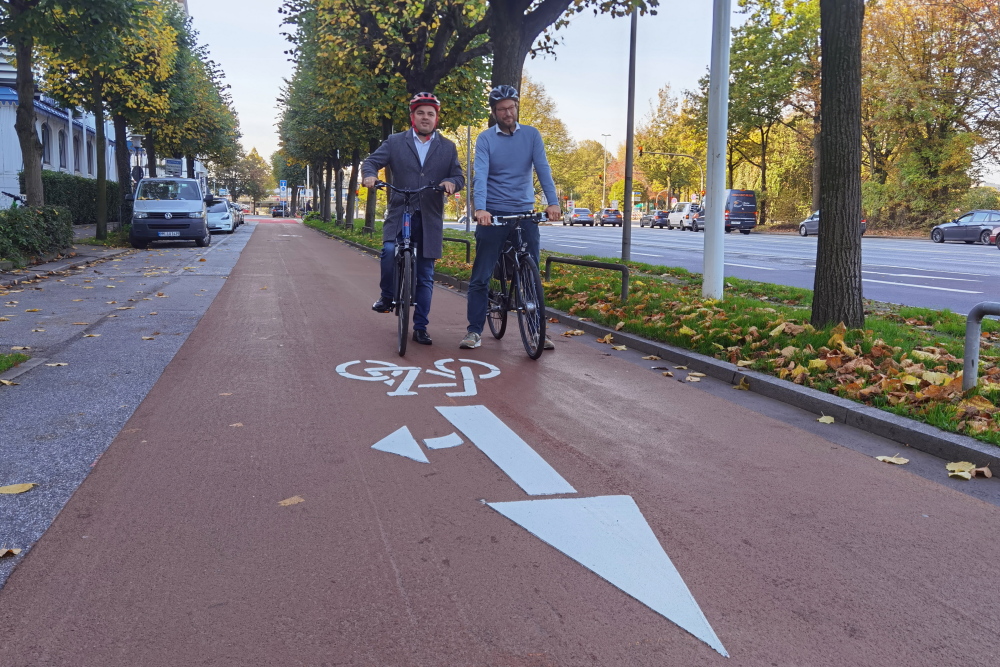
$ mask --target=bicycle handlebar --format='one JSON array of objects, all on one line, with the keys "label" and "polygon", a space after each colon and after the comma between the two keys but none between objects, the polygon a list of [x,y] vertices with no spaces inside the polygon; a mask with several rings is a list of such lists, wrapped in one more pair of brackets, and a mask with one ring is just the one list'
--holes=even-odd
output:
[{"label": "bicycle handlebar", "polygon": [[522,220],[529,220],[538,225],[546,217],[544,212],[529,211],[524,213],[499,216],[492,216],[492,224],[502,226],[512,222],[518,222]]},{"label": "bicycle handlebar", "polygon": [[379,189],[387,187],[395,192],[406,195],[417,194],[426,190],[435,190],[441,192],[445,191],[442,186],[430,184],[421,188],[409,190],[399,188],[389,183],[379,180],[377,180],[372,188]]}]

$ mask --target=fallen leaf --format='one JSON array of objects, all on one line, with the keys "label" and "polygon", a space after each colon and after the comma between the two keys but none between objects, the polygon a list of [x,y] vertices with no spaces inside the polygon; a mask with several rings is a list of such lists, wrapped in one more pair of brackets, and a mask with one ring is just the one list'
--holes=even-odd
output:
[{"label": "fallen leaf", "polygon": [[824,415],[817,419],[818,422],[826,424],[831,424],[835,422],[835,420],[832,416],[828,416]]},{"label": "fallen leaf", "polygon": [[951,462],[946,465],[946,469],[950,472],[970,472],[976,468],[975,464],[970,462],[962,461],[960,462]]},{"label": "fallen leaf", "polygon": [[0,385],[7,386],[16,386],[19,384],[13,381],[4,379],[0,379]]},{"label": "fallen leaf", "polygon": [[992,472],[988,466],[985,466],[980,468],[976,468],[971,472],[973,476],[981,475],[986,478],[992,478]]},{"label": "fallen leaf", "polygon": [[19,484],[14,484],[0,487],[0,494],[18,494],[23,493],[38,485],[36,483],[23,483]]},{"label": "fallen leaf", "polygon": [[123,307],[118,307],[117,310],[126,310],[133,309],[136,307],[132,306],[121,306]]},{"label": "fallen leaf", "polygon": [[0,321],[10,321],[9,318],[4,317],[0,317]]},{"label": "fallen leaf", "polygon": [[33,329],[30,331],[35,332],[45,332],[45,329]]},{"label": "fallen leaf", "polygon": [[689,382],[700,382],[702,378],[689,374],[685,379],[684,381]]},{"label": "fallen leaf", "polygon": [[955,471],[947,473],[950,478],[958,478],[967,480],[971,480],[973,476],[971,471]]},{"label": "fallen leaf", "polygon": [[578,330],[572,330],[563,332],[562,335],[567,337],[584,335],[586,333],[582,330],[576,329]]},{"label": "fallen leaf", "polygon": [[661,374],[665,377],[674,377],[674,375],[672,372],[668,371],[665,371]]},{"label": "fallen leaf", "polygon": [[228,425],[231,427],[242,427],[243,425],[243,424],[239,422]]},{"label": "fallen leaf", "polygon": [[686,326],[682,326],[679,330],[679,333],[686,335],[694,335],[696,332],[685,325]]},{"label": "fallen leaf", "polygon": [[746,367],[751,365],[755,362],[752,360],[738,360],[735,364],[739,367]]},{"label": "fallen leaf", "polygon": [[205,262],[208,260],[204,258],[200,258],[199,261],[200,262]]},{"label": "fallen leaf", "polygon": [[263,290],[267,290],[268,288],[269,287],[265,286],[259,289]]},{"label": "fallen leaf", "polygon": [[738,385],[734,385],[733,388],[739,390],[744,390],[746,391],[750,389],[749,383],[746,377],[742,377]]},{"label": "fallen leaf", "polygon": [[74,299],[71,301],[76,302],[81,302],[84,300],[82,299]]},{"label": "fallen leaf", "polygon": [[674,369],[681,370],[686,370],[689,368],[686,366],[674,366]]},{"label": "fallen leaf", "polygon": [[706,374],[698,372],[693,372],[693,371],[688,373],[689,376],[698,377],[707,377]]},{"label": "fallen leaf", "polygon": [[771,331],[770,330],[769,336],[772,337],[784,332],[785,328],[785,323],[783,322],[780,324]]},{"label": "fallen leaf", "polygon": [[624,345],[612,345],[612,349],[619,351],[624,351],[628,348]]},{"label": "fallen leaf", "polygon": [[278,504],[282,506],[288,506],[293,505],[304,502],[304,498],[298,496],[294,496],[281,501],[280,500]]},{"label": "fallen leaf", "polygon": [[612,334],[607,334],[606,336],[599,338],[597,338],[597,342],[605,344],[611,344],[613,339],[613,338]]},{"label": "fallen leaf", "polygon": [[46,366],[55,367],[68,366],[68,363],[64,362],[57,362],[53,363],[49,363],[45,364]]},{"label": "fallen leaf", "polygon": [[142,340],[155,340],[155,338],[151,336],[144,336],[143,335]]},{"label": "fallen leaf", "polygon": [[230,393],[221,393],[218,395],[223,396],[230,396],[232,395],[231,391]]},{"label": "fallen leaf", "polygon": [[654,355],[650,355],[642,357],[643,360],[648,360],[657,361],[662,359],[658,356]]},{"label": "fallen leaf", "polygon": [[22,549],[16,548],[0,548],[0,558],[16,555],[20,553]]},{"label": "fallen leaf", "polygon": [[11,350],[18,351],[26,351],[31,349],[30,347],[26,346],[15,346],[11,347]]},{"label": "fallen leaf", "polygon": [[95,334],[87,333],[89,334],[84,334],[83,338],[84,337],[99,337],[102,335],[100,334]]},{"label": "fallen leaf", "polygon": [[623,321],[619,321],[616,325],[615,327],[615,331],[619,331],[625,326],[625,322]]},{"label": "fallen leaf", "polygon": [[71,324],[76,325],[85,326],[89,326],[89,323],[83,322],[74,322]]},{"label": "fallen leaf", "polygon": [[821,359],[813,359],[809,361],[808,368],[811,371],[825,371],[829,369],[829,368],[825,360]]},{"label": "fallen leaf", "polygon": [[898,465],[902,465],[908,463],[909,459],[901,457],[900,458],[898,454],[894,456],[879,456],[875,457],[877,460],[888,463]]},{"label": "fallen leaf", "polygon": [[31,308],[33,309],[28,309],[24,312],[40,312],[40,309],[36,308]]}]

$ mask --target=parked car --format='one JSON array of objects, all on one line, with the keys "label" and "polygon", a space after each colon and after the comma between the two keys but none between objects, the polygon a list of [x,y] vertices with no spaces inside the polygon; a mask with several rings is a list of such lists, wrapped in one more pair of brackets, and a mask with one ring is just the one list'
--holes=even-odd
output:
[{"label": "parked car", "polygon": [[180,178],[144,178],[137,183],[135,195],[127,194],[126,199],[133,202],[133,215],[129,233],[130,244],[135,248],[146,248],[154,240],[193,240],[199,248],[208,246],[212,240],[206,217],[206,204],[215,204],[215,198],[210,194],[202,193],[200,180]]},{"label": "parked car", "polygon": [[728,189],[726,193],[726,201],[724,214],[725,220],[725,232],[728,233],[735,229],[748,236],[757,223],[757,204],[755,192],[751,190]]},{"label": "parked car", "polygon": [[[678,202],[672,208],[669,213],[667,223],[668,228],[690,229],[697,232],[699,227],[697,215],[700,211],[700,207],[698,204],[689,202]],[[695,223],[692,223],[692,216],[695,216]]]},{"label": "parked car", "polygon": [[271,207],[271,217],[287,217],[287,212],[284,204],[279,204]]},{"label": "parked car", "polygon": [[594,216],[590,209],[577,207],[565,213],[563,219],[563,226],[567,225],[571,226],[578,224],[593,226],[594,224]]},{"label": "parked car", "polygon": [[229,202],[230,207],[234,222],[237,227],[244,223],[244,214],[242,206],[237,203],[233,202]]},{"label": "parked car", "polygon": [[640,227],[643,227],[647,225],[651,228],[655,226],[662,228],[668,225],[668,219],[669,211],[665,210],[655,210],[640,218]]},{"label": "parked car", "polygon": [[208,226],[211,231],[220,231],[231,234],[235,231],[237,225],[229,202],[225,200],[217,200],[208,207],[207,216]]},{"label": "parked car", "polygon": [[623,217],[619,209],[607,208],[603,209],[595,215],[595,222],[603,227],[607,224],[614,226],[623,226]]},{"label": "parked car", "polygon": [[[820,227],[820,215],[817,210],[799,224],[799,232],[800,236],[818,235]],[[861,234],[864,235],[866,231],[866,219],[861,219]]]},{"label": "parked car", "polygon": [[969,245],[978,241],[984,244],[989,244],[994,227],[1000,226],[1000,211],[992,210],[974,210],[950,222],[935,226],[931,232],[931,240],[937,243],[941,243],[945,241],[963,241]]}]

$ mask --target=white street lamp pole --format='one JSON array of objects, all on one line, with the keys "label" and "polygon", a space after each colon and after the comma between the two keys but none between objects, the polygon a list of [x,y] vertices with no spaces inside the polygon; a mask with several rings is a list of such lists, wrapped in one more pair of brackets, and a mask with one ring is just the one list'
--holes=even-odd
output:
[{"label": "white street lamp pole", "polygon": [[611,136],[610,134],[601,134],[604,138],[604,165],[603,169],[602,192],[602,200],[601,209],[606,208],[606,189],[607,167],[607,138]]},{"label": "white street lamp pole", "polygon": [[703,203],[706,221],[705,225],[703,283],[701,295],[714,299],[722,299],[724,295],[724,227],[725,185],[725,162],[728,115],[730,60],[730,34],[731,0],[714,0],[709,93],[706,197]]}]

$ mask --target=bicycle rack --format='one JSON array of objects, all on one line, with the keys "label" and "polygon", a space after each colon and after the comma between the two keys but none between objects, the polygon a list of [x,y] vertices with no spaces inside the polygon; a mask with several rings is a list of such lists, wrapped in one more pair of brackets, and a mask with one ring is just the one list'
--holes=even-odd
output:
[{"label": "bicycle rack", "polygon": [[981,334],[981,322],[984,316],[990,315],[995,316],[1000,316],[1000,302],[980,302],[974,306],[967,317],[967,321],[964,352],[963,391],[967,391],[978,384],[978,368]]},{"label": "bicycle rack", "polygon": [[620,264],[560,257],[550,255],[546,258],[545,267],[545,280],[549,281],[551,265],[554,262],[617,271],[621,272],[622,276],[621,285],[621,299],[624,303],[628,299],[629,277],[629,270],[627,266]]},{"label": "bicycle rack", "polygon": [[470,240],[451,237],[443,237],[443,240],[452,242],[461,243],[465,244],[466,248],[466,263],[470,263],[471,259],[471,244]]}]

